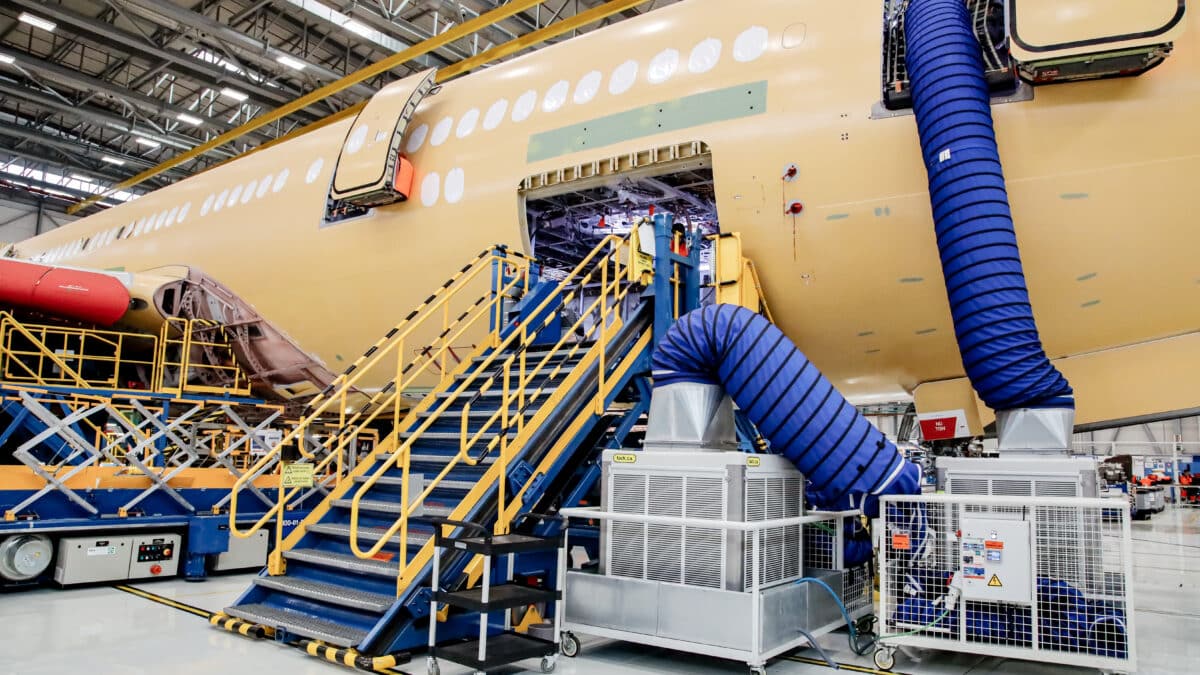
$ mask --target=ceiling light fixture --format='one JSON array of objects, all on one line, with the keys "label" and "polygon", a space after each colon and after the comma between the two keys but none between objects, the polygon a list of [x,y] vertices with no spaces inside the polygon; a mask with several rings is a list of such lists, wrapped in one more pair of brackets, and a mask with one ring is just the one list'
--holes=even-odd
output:
[{"label": "ceiling light fixture", "polygon": [[352,19],[341,25],[345,30],[363,37],[371,38],[375,31],[368,26],[356,20]]},{"label": "ceiling light fixture", "polygon": [[156,148],[161,146],[161,143],[157,141],[147,138],[139,137],[135,139],[138,144],[151,148]]},{"label": "ceiling light fixture", "polygon": [[108,163],[119,166],[125,164],[125,161],[121,159],[109,156],[102,156],[101,160]]},{"label": "ceiling light fixture", "polygon": [[239,102],[244,102],[249,98],[247,94],[232,88],[227,87],[220,90],[221,95]]},{"label": "ceiling light fixture", "polygon": [[22,12],[17,19],[22,22],[49,32],[55,31],[56,23],[26,12]]},{"label": "ceiling light fixture", "polygon": [[177,119],[182,122],[191,125],[198,125],[202,123],[203,119],[184,113],[180,113],[177,115]]},{"label": "ceiling light fixture", "polygon": [[305,63],[287,55],[281,55],[275,60],[286,67],[299,71],[302,70],[306,67]]},{"label": "ceiling light fixture", "polygon": [[16,61],[15,57],[8,55],[0,54],[0,63],[7,64],[12,64]]}]

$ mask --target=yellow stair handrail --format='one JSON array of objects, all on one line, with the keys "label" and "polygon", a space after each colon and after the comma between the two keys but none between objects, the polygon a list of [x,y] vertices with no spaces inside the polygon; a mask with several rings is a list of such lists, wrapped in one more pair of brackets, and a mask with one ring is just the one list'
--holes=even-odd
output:
[{"label": "yellow stair handrail", "polygon": [[[299,488],[286,490],[280,485],[278,502],[247,529],[239,529],[236,522],[238,492],[274,461],[288,444],[295,442],[304,458],[315,461],[318,453],[310,453],[304,446],[305,431],[328,413],[336,413],[339,432],[332,435],[316,471],[321,471],[336,459],[338,481],[342,480],[344,449],[356,433],[375,421],[382,412],[391,409],[397,423],[404,389],[437,363],[445,373],[450,350],[455,340],[468,334],[486,319],[499,326],[505,300],[529,289],[531,258],[495,246],[482,252],[445,282],[416,309],[375,343],[311,402],[307,414],[235,484],[229,508],[231,534],[247,538],[275,517],[277,541],[282,541],[283,513],[287,502]],[[456,316],[451,317],[451,304],[485,272],[491,272],[497,264],[508,266],[513,272],[507,281],[493,273],[487,290]],[[388,368],[385,385],[347,419],[350,397],[359,391],[363,382],[381,363]],[[406,360],[405,343],[420,331],[441,318],[441,331],[432,343],[419,350],[413,358]]]},{"label": "yellow stair handrail", "polygon": [[[559,360],[565,361],[581,351],[583,342],[567,342],[571,336],[581,333],[584,341],[596,335],[597,339],[568,380],[595,362],[599,363],[601,402],[612,386],[605,381],[605,362],[609,340],[621,327],[620,309],[632,285],[627,280],[631,251],[628,239],[614,235],[606,238],[528,315],[534,317],[518,326],[460,382],[455,392],[444,400],[374,472],[357,490],[351,505],[350,544],[354,554],[365,559],[377,555],[392,537],[399,533],[401,574],[398,580],[398,592],[403,585],[407,551],[408,521],[419,506],[458,464],[475,465],[484,458],[472,459],[468,452],[492,426],[499,422],[502,430],[486,447],[484,455],[500,444],[497,479],[507,473],[507,462],[520,452],[526,429],[534,430],[533,418],[526,424],[525,415],[530,404],[542,395],[544,384],[526,398],[526,387],[548,369],[551,376],[557,375],[564,366]],[[460,450],[416,498],[410,501],[408,493],[412,444],[460,395],[468,394],[481,374],[490,370],[503,353],[502,373],[489,375],[476,392],[485,392],[501,377],[502,394],[500,407],[475,434],[468,436],[466,428],[470,410],[469,404],[463,411]],[[361,500],[385,473],[398,463],[401,467],[401,502],[404,506],[399,518],[369,549],[363,550],[359,544],[358,519]],[[571,302],[598,276],[600,280],[598,295],[531,370],[526,362],[526,349],[538,331],[554,320],[555,312],[546,312],[553,302],[555,310]],[[534,420],[547,415],[571,388],[564,383],[535,411]],[[424,411],[415,408],[396,431],[408,429],[416,415]],[[510,449],[507,436],[514,419],[519,433]],[[519,361],[520,376],[515,387],[511,386],[513,364]],[[503,517],[496,524],[498,531],[507,530],[508,523]],[[500,511],[505,512],[502,484],[499,495]],[[422,407],[428,408],[434,397],[428,397]],[[598,262],[593,261],[607,250],[607,254]],[[597,319],[588,326],[586,320],[591,318]]]},{"label": "yellow stair handrail", "polygon": [[[713,281],[710,285],[715,291],[714,303],[718,303],[742,305],[759,313],[774,322],[756,266],[752,260],[744,256],[741,235],[736,232],[709,235],[705,238],[712,242],[712,263]],[[753,284],[753,299],[747,298],[745,284]],[[724,241],[732,244],[730,251],[725,251]],[[733,271],[728,270],[732,265]]]}]

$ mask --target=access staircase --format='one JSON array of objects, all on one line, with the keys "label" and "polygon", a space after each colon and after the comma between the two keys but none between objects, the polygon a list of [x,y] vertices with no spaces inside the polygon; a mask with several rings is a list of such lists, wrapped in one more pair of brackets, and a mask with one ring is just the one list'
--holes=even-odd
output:
[{"label": "access staircase", "polygon": [[[627,433],[630,415],[640,416],[649,400],[611,412],[618,396],[646,397],[653,318],[629,240],[611,235],[561,281],[541,280],[537,263],[502,248],[486,250],[366,352],[312,404],[310,414],[259,462],[263,465],[290,447],[307,457],[302,439],[306,425],[333,416],[342,432],[324,440],[325,463],[342,456],[343,439],[368,426],[386,426],[393,430],[273,552],[268,568],[235,603],[213,618],[214,625],[235,629],[247,621],[257,632],[306,647],[310,654],[381,669],[400,660],[397,654],[423,646],[429,618],[433,517],[486,523],[505,534],[518,515],[535,507],[553,486],[572,485],[579,475],[596,478],[581,465],[590,455],[595,437],[610,424]],[[483,573],[478,557],[451,552],[440,557],[443,590],[472,587]],[[233,504],[230,530],[244,537],[273,521],[279,529],[297,489],[280,491],[277,507],[248,529],[239,529]],[[439,615],[438,637],[457,638],[477,630],[474,616],[443,611]],[[404,409],[401,394],[438,373],[441,379],[414,407]],[[484,331],[484,340],[459,364],[452,363],[453,347]],[[676,285],[685,277],[674,266],[699,263],[696,253],[690,259],[677,256],[663,268]],[[670,218],[660,216],[656,225],[670,232]]]}]

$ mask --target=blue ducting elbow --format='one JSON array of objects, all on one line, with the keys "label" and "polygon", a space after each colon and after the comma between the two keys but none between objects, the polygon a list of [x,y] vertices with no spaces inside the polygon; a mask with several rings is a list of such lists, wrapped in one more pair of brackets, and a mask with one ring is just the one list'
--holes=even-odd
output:
[{"label": "blue ducting elbow", "polygon": [[892,442],[855,409],[773,323],[748,309],[733,305],[713,305],[685,314],[669,329],[652,356],[655,388],[682,381],[720,385],[771,444],[774,451],[787,457],[810,481],[809,499],[818,507],[833,510],[862,508],[871,518],[878,514],[878,496],[886,494],[920,494],[920,468],[904,459]]},{"label": "blue ducting elbow", "polygon": [[1020,258],[995,135],[985,68],[968,10],[963,0],[911,0],[905,17],[906,55],[914,108],[926,168],[941,261],[964,370],[981,399],[994,410],[1039,407],[1074,407],[1073,391],[1064,376],[1051,364],[1043,349],[1035,323]]}]

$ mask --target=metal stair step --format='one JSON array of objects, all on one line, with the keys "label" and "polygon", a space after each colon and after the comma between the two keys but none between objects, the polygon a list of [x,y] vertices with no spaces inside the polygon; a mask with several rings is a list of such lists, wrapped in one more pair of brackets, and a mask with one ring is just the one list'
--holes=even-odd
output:
[{"label": "metal stair step", "polygon": [[[381,476],[376,481],[376,485],[402,486],[405,480],[399,476]],[[365,474],[361,474],[353,477],[354,482],[359,483],[365,483],[371,477]],[[386,457],[390,452],[377,453],[382,457]]]},{"label": "metal stair step", "polygon": [[353,647],[362,642],[367,636],[367,632],[303,613],[262,604],[249,604],[238,606],[227,607],[223,610],[228,615],[258,624],[284,630],[293,634],[322,641],[340,647]]},{"label": "metal stair step", "polygon": [[[468,490],[474,487],[476,483],[471,481],[447,480],[445,479],[438,483],[438,488],[461,490]],[[399,476],[382,476],[376,481],[376,485],[384,485],[397,487],[401,487],[404,482],[403,478]],[[365,483],[370,477],[366,475],[358,475],[354,477],[354,481],[358,483]],[[427,485],[431,478],[427,477],[422,485]]]},{"label": "metal stair step", "polygon": [[[359,502],[359,508],[368,511],[397,514],[402,513],[402,506],[397,502],[388,502],[364,499]],[[445,516],[451,513],[453,507],[437,505],[424,504],[422,508],[422,516]],[[335,507],[348,509],[352,508],[353,499],[339,499],[332,502]]]},{"label": "metal stair step", "polygon": [[399,573],[399,567],[397,562],[371,559],[361,559],[352,555],[335,553],[314,549],[294,549],[283,553],[285,559],[308,563],[354,572],[390,578],[396,578]]},{"label": "metal stair step", "polygon": [[[349,524],[327,523],[318,523],[306,527],[306,531],[317,534],[340,537],[346,539],[350,538],[350,528]],[[387,532],[387,528],[367,527],[358,527],[360,535],[360,544],[365,545],[372,545],[376,542]],[[409,546],[425,544],[432,537],[432,533],[415,532],[410,529],[408,537]],[[401,537],[397,534],[389,538],[390,543],[399,544]]]},{"label": "metal stair step", "polygon": [[[568,359],[557,359],[542,365],[538,372],[532,374],[535,378],[562,377],[571,372],[574,367],[582,360],[582,356]],[[504,372],[502,368],[489,368],[488,370],[477,373],[469,371],[456,374],[454,380],[459,381],[466,380],[474,375],[476,383],[480,384],[494,377],[493,387],[502,385]],[[510,386],[515,385],[520,376],[519,361],[514,361],[513,367],[510,371]],[[526,370],[531,371],[539,366],[541,360],[527,357],[526,364]]]},{"label": "metal stair step", "polygon": [[[565,344],[560,347],[560,351],[573,348],[577,345],[579,345],[577,353],[581,356],[596,343],[593,341],[585,341],[580,343],[570,342]],[[554,345],[532,345],[526,349],[527,358],[536,354],[537,356],[542,357],[554,347]],[[473,362],[477,363],[482,362],[491,357],[491,355],[481,355],[473,358]],[[512,351],[506,351],[499,355],[495,356],[497,360],[501,360]]]},{"label": "metal stair step", "polygon": [[[426,431],[415,436],[416,440],[447,441],[460,441],[462,437],[461,431],[445,432],[436,432]],[[481,442],[498,437],[500,433],[487,433],[480,436],[477,442]],[[516,438],[518,432],[515,428],[508,431],[508,439]],[[415,437],[406,433],[401,435],[401,440],[405,440]],[[468,430],[468,439],[476,432]]]},{"label": "metal stair step", "polygon": [[[412,462],[447,464],[452,459],[453,455],[412,454],[410,457]],[[479,464],[488,465],[495,463],[496,459],[496,454],[491,454],[483,459]],[[459,463],[458,468],[470,468],[470,465],[465,463]]]},{"label": "metal stair step", "polygon": [[[469,398],[474,396],[478,393],[481,398],[489,398],[500,397],[504,395],[502,387],[494,387],[486,391],[481,393],[471,390],[461,392],[441,391],[437,393],[437,398]],[[541,388],[535,387],[525,389],[525,396],[531,396],[537,393],[540,389],[543,396],[548,396],[554,392],[555,388],[551,387]],[[509,390],[509,396],[516,394],[515,390]]]},{"label": "metal stair step", "polygon": [[282,576],[267,576],[253,579],[255,585],[312,600],[381,614],[387,611],[395,600],[392,596],[362,591],[344,586]]},{"label": "metal stair step", "polygon": [[[497,410],[473,409],[468,414],[468,418],[475,418],[486,419],[496,414]],[[436,414],[438,418],[452,418],[460,420],[463,414],[463,410],[458,410],[452,411],[448,410]],[[418,413],[418,418],[424,418],[434,416],[436,411],[430,410],[424,410]]]}]

